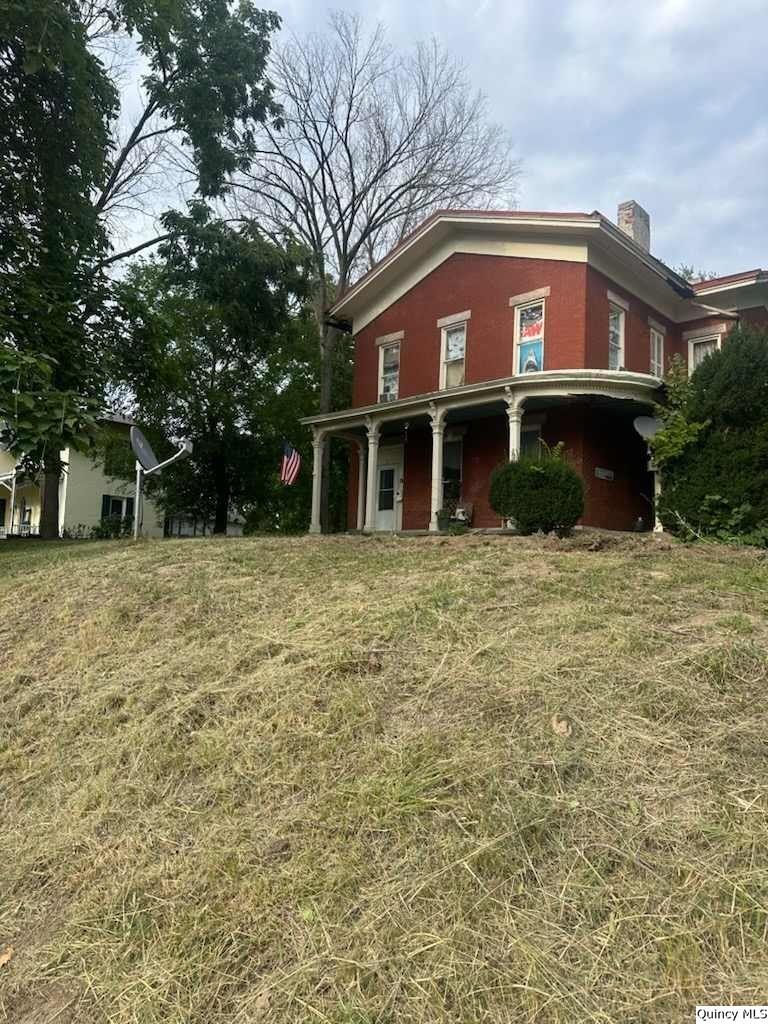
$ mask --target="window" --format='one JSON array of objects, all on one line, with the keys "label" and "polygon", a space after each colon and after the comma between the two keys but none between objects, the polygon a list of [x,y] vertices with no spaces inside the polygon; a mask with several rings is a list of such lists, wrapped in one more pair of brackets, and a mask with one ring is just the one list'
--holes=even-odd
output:
[{"label": "window", "polygon": [[103,495],[102,500],[101,519],[132,519],[134,510],[134,498],[130,497]]},{"label": "window", "polygon": [[695,371],[701,364],[706,357],[719,350],[720,346],[720,336],[716,335],[708,338],[701,338],[689,341],[689,373]]},{"label": "window", "polygon": [[521,431],[520,457],[528,459],[539,459],[541,456],[541,426],[537,424],[532,426],[523,425]]},{"label": "window", "polygon": [[379,402],[385,402],[393,401],[398,398],[399,386],[400,343],[380,346],[379,365]]},{"label": "window", "polygon": [[515,307],[515,326],[516,374],[524,374],[543,371],[543,356],[544,334],[545,306],[544,299]]},{"label": "window", "polygon": [[662,332],[657,329],[652,327],[650,331],[650,373],[657,377],[662,377],[664,372],[664,336]]},{"label": "window", "polygon": [[389,511],[395,509],[395,468],[387,467],[381,469],[379,475],[379,486],[378,509],[381,511]]},{"label": "window", "polygon": [[462,439],[456,440],[445,440],[443,447],[443,504],[452,501],[459,501],[461,498],[462,478],[463,444]]},{"label": "window", "polygon": [[442,336],[442,388],[448,388],[456,387],[465,384],[466,323],[462,323],[443,328]]},{"label": "window", "polygon": [[609,353],[608,366],[609,370],[618,370],[623,368],[624,362],[625,323],[626,315],[625,310],[611,301],[609,307]]}]

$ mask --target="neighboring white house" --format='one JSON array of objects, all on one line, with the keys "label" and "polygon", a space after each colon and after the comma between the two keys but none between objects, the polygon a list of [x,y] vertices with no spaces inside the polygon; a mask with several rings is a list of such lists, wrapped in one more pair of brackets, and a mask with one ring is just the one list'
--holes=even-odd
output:
[{"label": "neighboring white house", "polygon": [[[122,477],[110,476],[104,463],[95,461],[89,456],[66,448],[62,453],[63,471],[59,487],[59,531],[62,536],[86,536],[105,519],[114,517],[132,520],[134,509],[134,483]],[[6,451],[0,451],[0,538],[11,536],[35,536],[39,533],[41,498],[39,481],[17,474],[15,488],[11,479],[16,461]],[[152,537],[163,537],[163,512],[156,503],[145,498],[144,503],[142,535]],[[109,427],[118,449],[123,448],[126,458],[130,462],[129,432],[130,422],[119,416],[109,419]]]}]

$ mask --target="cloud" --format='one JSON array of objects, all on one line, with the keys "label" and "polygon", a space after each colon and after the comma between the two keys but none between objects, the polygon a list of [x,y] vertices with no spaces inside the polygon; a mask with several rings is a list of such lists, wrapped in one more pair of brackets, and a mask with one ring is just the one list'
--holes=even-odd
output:
[{"label": "cloud", "polygon": [[[384,20],[399,47],[434,35],[466,64],[471,81],[487,94],[492,116],[510,132],[523,163],[521,208],[592,211],[614,216],[617,201],[635,197],[651,214],[654,252],[675,264],[683,261],[724,273],[768,263],[766,170],[768,163],[768,65],[765,40],[768,36],[767,0],[646,0],[632,4],[620,0],[347,0],[341,3],[371,21]],[[286,30],[301,33],[322,28],[329,10],[314,0],[274,0]]]}]

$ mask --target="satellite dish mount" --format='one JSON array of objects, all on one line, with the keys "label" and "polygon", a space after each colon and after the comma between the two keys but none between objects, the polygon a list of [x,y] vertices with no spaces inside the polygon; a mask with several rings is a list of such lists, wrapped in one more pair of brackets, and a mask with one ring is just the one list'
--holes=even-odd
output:
[{"label": "satellite dish mount", "polygon": [[193,450],[193,443],[189,440],[184,440],[176,453],[165,461],[159,462],[149,443],[139,428],[135,425],[130,427],[130,441],[132,449],[136,457],[136,487],[134,513],[134,539],[138,539],[143,523],[142,493],[144,477],[160,472],[168,466],[182,458],[189,456]]}]

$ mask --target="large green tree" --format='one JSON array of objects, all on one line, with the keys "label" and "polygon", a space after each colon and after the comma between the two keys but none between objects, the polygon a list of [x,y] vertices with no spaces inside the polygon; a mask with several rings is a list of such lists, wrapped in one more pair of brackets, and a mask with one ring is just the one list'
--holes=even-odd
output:
[{"label": "large green tree", "polygon": [[[108,232],[116,213],[133,207],[158,178],[166,143],[187,151],[199,194],[220,195],[230,175],[249,168],[254,151],[251,126],[267,121],[278,127],[279,118],[265,70],[271,35],[280,24],[276,15],[256,9],[250,0],[76,0],[1,0],[0,17],[0,338],[9,348],[42,356],[52,370],[49,387],[56,392],[76,391],[95,400],[103,391],[100,321],[110,288],[104,268],[166,237],[167,230],[128,248],[118,246]],[[147,70],[141,82],[142,108],[125,133],[114,83],[98,56],[99,47],[121,42],[137,46]],[[38,448],[44,456],[42,535],[56,536],[58,522],[59,434],[40,437]]]},{"label": "large green tree", "polygon": [[191,511],[215,521],[215,532],[225,532],[230,509],[254,504],[266,491],[265,476],[273,475],[279,459],[280,431],[296,427],[296,395],[309,396],[315,370],[311,360],[314,330],[302,305],[308,289],[309,269],[303,251],[288,243],[280,247],[265,239],[250,221],[235,227],[213,217],[203,203],[195,203],[188,215],[170,214],[163,218],[169,237],[160,248],[159,257],[133,268],[117,289],[118,307],[112,345],[115,382],[124,386],[131,413],[163,436],[192,438],[195,448],[193,457],[160,480],[162,502],[169,513]]},{"label": "large green tree", "polygon": [[[101,63],[88,48],[86,30],[77,15],[77,4],[48,0],[12,0],[3,4],[0,32],[0,340],[5,347],[4,364],[12,375],[14,362],[18,365],[16,407],[27,405],[25,424],[31,423],[32,409],[59,407],[62,394],[90,396],[96,392],[94,355],[87,320],[99,303],[102,284],[98,270],[107,242],[92,196],[108,179],[109,126],[117,108],[117,94]],[[71,435],[64,420],[42,415],[35,419],[39,434],[17,424],[6,435],[16,450],[45,474],[41,533],[54,537],[58,531],[59,445]]]}]

